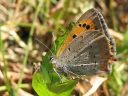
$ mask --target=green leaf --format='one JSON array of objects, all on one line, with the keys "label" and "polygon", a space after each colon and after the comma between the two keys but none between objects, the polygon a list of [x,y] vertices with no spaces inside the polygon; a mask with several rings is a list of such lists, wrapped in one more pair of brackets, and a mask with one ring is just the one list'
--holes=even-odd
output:
[{"label": "green leaf", "polygon": [[37,73],[33,75],[32,84],[32,85],[34,89],[37,93],[39,96],[69,96],[71,93],[73,89],[77,82],[74,80],[70,80],[66,82],[62,83],[59,82],[55,83],[49,83],[47,84],[44,80],[41,74],[39,73]]},{"label": "green leaf", "polygon": [[[69,81],[61,83],[57,83],[50,85],[52,84],[48,85],[49,90],[51,90],[53,92],[58,93],[58,94],[69,90],[69,92],[73,90],[71,89],[73,89],[75,84],[76,84],[76,81],[74,80],[69,80]],[[60,89],[62,90],[57,90]]]},{"label": "green leaf", "polygon": [[32,81],[32,85],[34,89],[37,93],[39,96],[56,96],[56,95],[48,90],[46,83],[42,77],[40,73],[37,73],[33,75]]}]

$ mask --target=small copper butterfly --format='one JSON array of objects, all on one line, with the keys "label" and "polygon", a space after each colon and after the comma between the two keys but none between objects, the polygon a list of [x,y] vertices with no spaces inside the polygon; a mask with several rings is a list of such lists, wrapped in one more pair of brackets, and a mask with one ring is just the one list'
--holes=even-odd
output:
[{"label": "small copper butterfly", "polygon": [[104,19],[101,13],[96,9],[93,8],[84,13],[76,23],[76,24],[65,40],[61,46],[58,50],[56,55],[55,58],[52,59],[52,61],[55,61],[55,65],[57,70],[63,73],[69,74],[72,75],[77,76],[77,77],[86,75],[87,76],[93,75],[104,72],[106,73],[111,71],[111,65],[110,63],[115,60],[116,50],[116,46],[114,40],[108,31],[108,28]]}]

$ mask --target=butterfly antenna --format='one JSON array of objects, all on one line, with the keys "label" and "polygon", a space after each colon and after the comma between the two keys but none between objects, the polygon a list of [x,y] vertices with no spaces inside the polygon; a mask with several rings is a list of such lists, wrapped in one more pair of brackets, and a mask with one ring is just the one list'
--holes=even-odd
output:
[{"label": "butterfly antenna", "polygon": [[53,42],[55,50],[56,52],[57,48],[56,50],[55,38],[55,35],[53,31],[52,33],[53,38]]},{"label": "butterfly antenna", "polygon": [[54,55],[52,51],[42,42],[37,38],[34,38],[36,41],[40,43],[48,49],[52,55]]}]

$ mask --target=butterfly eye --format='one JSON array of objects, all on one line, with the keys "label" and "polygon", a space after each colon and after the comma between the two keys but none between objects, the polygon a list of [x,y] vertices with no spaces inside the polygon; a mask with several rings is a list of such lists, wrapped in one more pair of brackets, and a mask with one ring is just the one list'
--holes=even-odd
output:
[{"label": "butterfly eye", "polygon": [[73,39],[77,37],[77,35],[75,34],[71,37],[73,37]]},{"label": "butterfly eye", "polygon": [[49,58],[51,63],[56,64],[56,57],[54,56],[50,56],[50,58]]},{"label": "butterfly eye", "polygon": [[52,56],[50,56],[49,60],[52,61],[53,61],[54,57]]}]

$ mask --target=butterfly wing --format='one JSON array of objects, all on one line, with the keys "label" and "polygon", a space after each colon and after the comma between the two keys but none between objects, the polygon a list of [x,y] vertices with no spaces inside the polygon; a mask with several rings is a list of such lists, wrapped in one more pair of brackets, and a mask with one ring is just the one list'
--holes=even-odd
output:
[{"label": "butterfly wing", "polygon": [[[85,23],[89,24],[93,24],[91,26],[96,25],[90,29],[82,32],[68,44],[67,45],[62,53],[58,58],[56,64],[59,70],[65,73],[75,74],[80,75],[93,75],[102,71],[103,72],[109,72],[110,70],[109,66],[110,66],[109,62],[111,61],[111,58],[114,58],[116,52],[115,48],[115,44],[114,41],[110,35],[109,35],[107,26],[105,22],[101,13],[96,9],[91,9],[88,11],[84,13],[80,18],[77,23],[81,26],[82,24],[82,28]],[[85,20],[90,22],[85,22],[83,23],[84,19]],[[73,33],[77,34],[73,31],[71,35],[73,36]],[[92,29],[95,28],[94,30]]]},{"label": "butterfly wing", "polygon": [[109,34],[108,28],[106,23],[102,15],[99,10],[98,10],[94,8],[93,8],[89,10],[83,14],[77,22],[79,22],[83,20],[90,19],[93,21],[96,26],[96,29],[101,30],[105,35],[108,39],[109,40],[111,49],[110,49],[114,58],[116,57],[116,49],[115,45],[116,47],[115,42],[112,36],[110,35]]},{"label": "butterfly wing", "polygon": [[[74,39],[64,51],[64,52],[58,59],[58,65],[61,69],[62,71],[62,68],[65,73],[73,73],[79,75],[93,75],[97,73],[99,73],[99,71],[102,71],[107,72],[111,70],[108,68],[109,62],[111,55],[109,48],[109,44],[108,40],[105,35],[101,32],[97,30],[98,31],[93,31],[91,32],[89,31],[82,34],[78,37]],[[61,63],[61,64],[59,63],[60,61]]]}]

